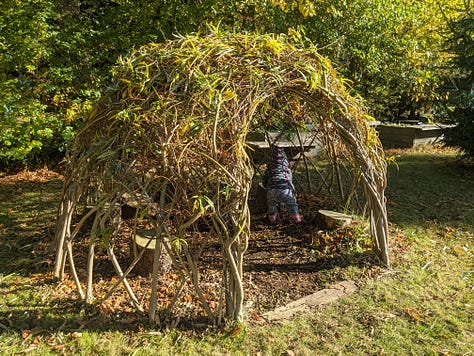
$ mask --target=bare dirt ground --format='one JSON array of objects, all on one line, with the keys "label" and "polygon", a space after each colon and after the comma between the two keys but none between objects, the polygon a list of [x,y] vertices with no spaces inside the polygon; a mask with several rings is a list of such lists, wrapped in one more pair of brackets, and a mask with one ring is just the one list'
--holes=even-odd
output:
[{"label": "bare dirt ground", "polygon": [[318,210],[332,208],[334,204],[329,200],[321,196],[299,195],[299,204],[305,219],[303,224],[295,225],[284,215],[277,225],[271,225],[266,222],[265,215],[262,211],[253,213],[252,228],[248,250],[245,259],[245,279],[246,299],[252,302],[255,309],[260,313],[270,310],[327,287],[344,279],[344,268],[351,266],[364,267],[364,273],[374,274],[379,273],[380,269],[375,263],[375,258],[369,253],[369,245],[368,232],[362,228],[358,228],[360,222],[354,221],[353,226],[336,230],[325,230],[318,215]]},{"label": "bare dirt ground", "polygon": [[[267,224],[263,210],[252,204],[252,226],[248,249],[245,255],[244,280],[245,300],[247,315],[252,315],[256,318],[266,312],[343,280],[347,275],[345,271],[347,267],[358,267],[360,272],[372,277],[382,271],[369,249],[370,241],[368,232],[363,223],[355,222],[348,228],[330,231],[322,229],[318,219],[317,211],[334,207],[331,201],[322,196],[299,195],[299,203],[305,218],[304,223],[297,225],[290,222],[284,214],[276,225]],[[7,239],[16,239],[30,248],[35,260],[35,275],[44,275],[38,279],[46,281],[51,278],[51,271],[54,259],[51,249],[51,240],[54,232],[55,214],[60,192],[61,176],[48,170],[39,170],[0,177],[1,190],[6,199],[11,199],[12,217],[19,210],[31,209],[42,210],[40,215],[38,211],[23,211],[29,218],[25,226],[9,226],[6,222],[1,226]],[[219,297],[221,274],[221,254],[218,244],[209,243],[197,258],[200,274],[200,282],[211,308],[216,308]],[[136,315],[123,288],[119,288],[112,297],[101,303],[93,313],[98,313],[102,318],[128,323],[132,322],[141,323],[145,318]],[[180,317],[167,319],[167,323],[175,326],[186,318],[193,325],[203,314],[198,298],[193,291],[192,286],[186,282],[173,310]],[[105,253],[99,253],[95,266],[94,293],[99,299],[118,279]],[[170,303],[179,288],[182,279],[176,271],[171,269],[160,279],[159,296],[160,306],[164,307]],[[129,282],[146,311],[149,296],[150,276],[136,273],[130,276]],[[76,286],[69,277],[54,286],[52,296],[60,301],[77,300]],[[75,248],[79,276],[85,280],[85,261],[87,257],[87,235],[75,243],[84,244],[84,248]],[[130,256],[129,243],[124,240],[116,243],[116,253],[124,264]],[[16,204],[14,198],[36,194],[41,197],[36,204]],[[49,205],[46,210],[43,203]]]}]

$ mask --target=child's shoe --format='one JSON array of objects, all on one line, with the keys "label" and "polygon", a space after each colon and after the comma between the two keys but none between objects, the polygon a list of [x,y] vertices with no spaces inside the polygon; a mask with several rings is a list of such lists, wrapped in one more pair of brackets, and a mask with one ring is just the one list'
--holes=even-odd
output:
[{"label": "child's shoe", "polygon": [[303,219],[303,216],[300,214],[294,214],[290,216],[292,217],[290,218],[292,218],[294,223],[297,224],[298,224],[302,223]]},{"label": "child's shoe", "polygon": [[277,213],[273,213],[275,214],[267,214],[268,221],[272,224],[275,224],[277,220]]}]

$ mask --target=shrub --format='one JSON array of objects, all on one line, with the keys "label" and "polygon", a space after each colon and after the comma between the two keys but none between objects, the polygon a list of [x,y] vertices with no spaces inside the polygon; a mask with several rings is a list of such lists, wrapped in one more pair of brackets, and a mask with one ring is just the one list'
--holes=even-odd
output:
[{"label": "shrub", "polygon": [[467,2],[466,7],[458,18],[450,21],[450,34],[446,51],[454,55],[451,63],[452,67],[452,74],[447,83],[453,83],[446,94],[448,101],[448,112],[452,122],[457,126],[446,131],[447,143],[452,146],[459,146],[467,156],[474,157],[474,47],[474,13]]},{"label": "shrub", "polygon": [[73,136],[73,127],[64,123],[58,116],[47,112],[45,106],[35,99],[22,96],[22,93],[11,86],[7,93],[8,86],[1,82],[0,91],[3,97],[3,104],[0,108],[0,166],[3,167],[15,165],[50,161],[58,158],[66,143]]}]

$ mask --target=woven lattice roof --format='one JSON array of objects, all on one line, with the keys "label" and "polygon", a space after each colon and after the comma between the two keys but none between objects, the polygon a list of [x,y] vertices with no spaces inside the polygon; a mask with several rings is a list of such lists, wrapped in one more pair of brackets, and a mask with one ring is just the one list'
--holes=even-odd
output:
[{"label": "woven lattice roof", "polygon": [[96,219],[93,228],[96,232],[105,230],[116,206],[120,206],[124,193],[145,201],[148,213],[154,214],[154,227],[172,242],[163,244],[171,255],[177,245],[180,253],[186,252],[185,231],[200,219],[209,217],[213,231],[220,240],[227,261],[225,277],[229,286],[228,309],[234,318],[240,318],[242,291],[241,285],[242,257],[245,250],[250,226],[248,198],[253,172],[246,148],[246,139],[249,132],[274,126],[301,129],[310,126],[324,146],[332,163],[346,162],[354,182],[362,186],[371,222],[374,245],[385,264],[389,263],[387,241],[387,216],[385,206],[386,167],[382,147],[374,131],[367,123],[368,117],[361,103],[350,95],[330,63],[313,49],[300,46],[285,36],[232,34],[225,33],[206,36],[188,36],[161,44],[151,44],[141,47],[123,59],[115,69],[113,86],[108,88],[83,126],[70,152],[70,161],[56,239],[58,253],[56,276],[61,277],[68,251],[66,247],[71,220],[72,209],[86,195],[93,206]]}]

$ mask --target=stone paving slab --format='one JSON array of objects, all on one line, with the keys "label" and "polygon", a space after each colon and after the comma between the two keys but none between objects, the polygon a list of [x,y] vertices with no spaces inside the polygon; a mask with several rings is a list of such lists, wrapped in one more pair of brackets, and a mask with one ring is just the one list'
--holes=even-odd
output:
[{"label": "stone paving slab", "polygon": [[276,322],[289,320],[297,315],[311,310],[320,305],[331,303],[342,297],[352,294],[358,290],[356,284],[352,281],[342,281],[328,288],[316,292],[310,295],[301,298],[267,313],[263,315],[264,319],[271,322]]}]

